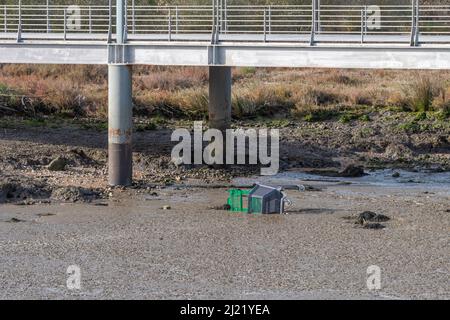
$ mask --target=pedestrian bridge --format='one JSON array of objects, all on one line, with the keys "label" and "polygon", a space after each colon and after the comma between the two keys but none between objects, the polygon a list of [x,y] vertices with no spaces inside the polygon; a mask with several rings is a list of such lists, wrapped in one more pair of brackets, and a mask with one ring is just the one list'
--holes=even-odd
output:
[{"label": "pedestrian bridge", "polygon": [[44,0],[42,5],[22,5],[21,1],[17,0],[17,5],[0,5],[0,63],[122,64],[186,65],[199,66],[310,67],[363,68],[446,69],[450,67],[450,5],[421,5],[419,0],[410,0],[409,5],[339,5],[321,4],[319,0],[305,0],[302,5],[235,5],[232,0],[211,0],[211,5],[192,5],[144,6],[135,4],[135,0],[127,0],[119,17],[117,11],[121,7],[111,0],[106,6],[94,5],[75,6],[50,5]]},{"label": "pedestrian bridge", "polygon": [[108,141],[109,185],[130,185],[132,181],[132,64],[209,66],[209,126],[221,130],[228,128],[231,121],[231,66],[273,67],[385,68],[412,69],[450,69],[450,5],[421,5],[419,0],[413,0],[407,5],[395,5],[365,6],[321,4],[319,0],[304,0],[302,5],[234,5],[231,0],[211,0],[211,5],[169,6],[139,6],[132,0],[110,0],[107,6],[66,6],[46,5],[22,5],[21,0],[17,4],[0,6],[0,63],[79,64],[108,64]]}]

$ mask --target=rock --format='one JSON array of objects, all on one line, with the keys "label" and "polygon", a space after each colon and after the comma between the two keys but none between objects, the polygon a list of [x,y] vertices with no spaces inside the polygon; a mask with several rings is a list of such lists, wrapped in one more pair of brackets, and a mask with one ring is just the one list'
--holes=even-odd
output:
[{"label": "rock", "polygon": [[342,177],[360,177],[365,175],[365,173],[363,167],[350,164],[342,171],[338,174]]},{"label": "rock", "polygon": [[168,205],[166,205],[161,208],[164,210],[169,210],[172,208]]},{"label": "rock", "polygon": [[356,224],[365,225],[369,222],[385,222],[390,220],[391,219],[387,216],[369,211],[364,211],[358,215],[355,222]]},{"label": "rock", "polygon": [[365,211],[361,213],[360,213],[357,218],[355,223],[363,225],[366,221],[372,221],[372,220],[376,215],[376,213],[369,211]]},{"label": "rock", "polygon": [[64,171],[66,168],[67,164],[67,160],[63,157],[59,157],[50,162],[50,163],[48,166],[48,170],[53,171]]},{"label": "rock", "polygon": [[393,178],[399,178],[400,177],[400,173],[398,172],[394,172],[392,175]]}]

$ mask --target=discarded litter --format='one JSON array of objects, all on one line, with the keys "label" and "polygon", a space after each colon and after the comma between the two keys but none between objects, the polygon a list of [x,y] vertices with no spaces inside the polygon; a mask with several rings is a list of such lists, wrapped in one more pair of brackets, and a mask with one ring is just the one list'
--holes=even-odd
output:
[{"label": "discarded litter", "polygon": [[285,204],[291,205],[291,201],[287,198],[286,194],[282,191],[282,187],[274,187],[256,184],[252,190],[233,189],[229,190],[229,197],[227,203],[230,207],[230,211],[237,212],[244,212],[256,214],[270,214],[274,213],[283,214],[285,211]]},{"label": "discarded litter", "polygon": [[250,192],[250,190],[234,189],[230,189],[229,192],[229,196],[227,202],[227,203],[230,207],[229,211],[238,212],[248,212],[248,206],[247,208],[248,203],[247,199]]}]

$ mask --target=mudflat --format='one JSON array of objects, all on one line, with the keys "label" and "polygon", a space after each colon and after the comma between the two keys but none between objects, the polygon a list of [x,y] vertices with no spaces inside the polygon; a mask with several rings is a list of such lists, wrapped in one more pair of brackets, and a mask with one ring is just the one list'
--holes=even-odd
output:
[{"label": "mudflat", "polygon": [[[0,298],[99,298],[198,299],[205,298],[230,299],[257,299],[362,298],[450,299],[449,282],[449,187],[424,190],[421,186],[399,187],[333,184],[317,182],[314,186],[323,187],[322,191],[287,191],[293,202],[286,215],[251,215],[213,209],[225,203],[226,189],[165,188],[148,194],[131,195],[126,191],[119,191],[108,201],[78,204],[39,204],[30,206],[0,205]],[[366,209],[390,216],[383,229],[366,229],[354,223],[354,217]],[[79,266],[81,273],[81,290],[68,290],[66,269],[71,265]],[[367,269],[371,264],[381,268],[381,290],[367,289]],[[161,209],[170,204],[170,210]]]},{"label": "mudflat", "polygon": [[[0,285],[0,298],[27,299],[70,298],[223,299],[340,299],[362,298],[450,299],[449,273],[450,187],[448,176],[448,139],[441,132],[429,138],[437,141],[430,157],[421,157],[422,151],[434,145],[416,136],[406,153],[391,145],[396,138],[410,139],[402,133],[398,137],[383,136],[367,150],[357,138],[346,140],[352,129],[342,137],[340,124],[318,124],[300,128],[286,128],[281,131],[282,171],[279,176],[262,181],[253,168],[233,168],[226,170],[207,167],[192,168],[174,167],[170,162],[170,129],[135,134],[134,174],[135,184],[130,189],[106,187],[106,135],[102,132],[71,127],[57,128],[5,128],[0,131]],[[293,204],[286,215],[251,215],[220,210],[227,198],[227,185],[249,185],[258,181],[275,184],[305,184],[306,191],[287,190]],[[368,175],[357,178],[310,176],[304,173],[339,171],[348,162],[364,166]],[[391,218],[374,229],[357,223],[359,213],[370,211]],[[367,268],[374,265],[381,269],[381,289],[369,291]],[[75,265],[81,269],[81,289],[69,290],[67,268]],[[376,159],[392,159],[389,163],[375,162],[387,171],[374,171],[368,166]],[[430,171],[417,170],[418,165]],[[411,169],[419,172],[403,171],[399,169]]]}]

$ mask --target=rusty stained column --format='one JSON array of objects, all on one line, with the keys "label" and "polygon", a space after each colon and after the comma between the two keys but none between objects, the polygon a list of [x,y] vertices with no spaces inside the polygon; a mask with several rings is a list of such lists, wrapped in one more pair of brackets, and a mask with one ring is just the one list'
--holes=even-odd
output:
[{"label": "rusty stained column", "polygon": [[[110,64],[108,67],[108,153],[109,177],[109,184],[112,186],[128,186],[132,184],[132,66],[123,64]],[[126,41],[126,0],[116,0],[116,45],[123,45]]]},{"label": "rusty stained column", "polygon": [[132,67],[127,65],[108,65],[108,120],[109,124],[108,137],[109,184],[113,186],[121,185],[122,186],[129,186],[132,182]]}]

